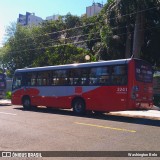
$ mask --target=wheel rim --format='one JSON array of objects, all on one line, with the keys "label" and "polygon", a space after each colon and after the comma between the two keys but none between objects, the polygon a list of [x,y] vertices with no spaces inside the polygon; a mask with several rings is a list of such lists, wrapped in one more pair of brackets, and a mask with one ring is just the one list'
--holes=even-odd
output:
[{"label": "wheel rim", "polygon": [[23,103],[25,107],[29,107],[30,105],[30,100],[29,99],[25,99]]},{"label": "wheel rim", "polygon": [[83,105],[79,102],[78,101],[75,105],[75,108],[76,112],[81,112],[83,108]]}]

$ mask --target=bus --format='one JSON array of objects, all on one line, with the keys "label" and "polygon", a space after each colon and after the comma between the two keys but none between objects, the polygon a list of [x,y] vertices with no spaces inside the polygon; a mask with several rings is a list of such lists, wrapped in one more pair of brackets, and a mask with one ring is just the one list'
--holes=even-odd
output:
[{"label": "bus", "polygon": [[6,75],[4,73],[0,73],[0,99],[3,99],[5,97],[6,83]]},{"label": "bus", "polygon": [[153,103],[153,75],[152,66],[147,62],[143,60],[139,59],[125,59],[105,61],[72,64],[53,66],[31,68],[17,69],[14,74],[12,90],[12,105],[23,105],[24,109],[28,109],[34,106],[42,106],[58,108],[63,109],[72,109],[77,114],[81,114],[86,112],[84,111],[104,112],[117,111],[128,110],[132,110],[142,108],[146,109],[152,107]]}]

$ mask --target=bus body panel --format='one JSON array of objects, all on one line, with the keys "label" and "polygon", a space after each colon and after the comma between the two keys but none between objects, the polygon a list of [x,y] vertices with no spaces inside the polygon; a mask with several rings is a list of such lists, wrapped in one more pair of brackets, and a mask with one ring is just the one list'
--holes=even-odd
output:
[{"label": "bus body panel", "polygon": [[[13,81],[13,87],[15,84],[19,87],[18,83],[22,83],[19,88],[13,88],[12,96],[12,103],[16,105],[22,105],[22,100],[24,96],[29,96],[31,100],[31,104],[34,106],[43,106],[61,108],[67,109],[71,108],[73,99],[77,97],[84,99],[86,110],[101,111],[114,111],[135,109],[143,107],[149,107],[152,103],[152,82],[141,82],[136,79],[139,69],[143,72],[148,69],[149,72],[151,68],[147,68],[147,64],[140,60],[132,59],[125,59],[127,60],[122,60],[91,63],[82,64],[46,67],[16,70],[14,77],[18,79]],[[44,86],[30,86],[26,85],[23,81],[27,81],[27,77],[23,74],[30,73],[35,73],[35,75],[41,71],[45,73],[49,74],[53,71],[59,71],[77,69],[83,69],[87,70],[90,69],[90,73],[92,68],[101,68],[108,67],[111,69],[124,69],[121,67],[127,65],[127,73],[120,75],[121,80],[126,78],[126,82],[119,85],[119,83],[115,84],[98,85],[92,84],[84,85],[84,81],[88,78],[82,78],[83,85],[74,85],[74,82],[70,85],[62,84],[64,85],[58,85],[55,82],[54,85]],[[111,81],[115,77],[114,73],[107,75],[102,74],[98,79],[104,80],[108,80],[107,77],[109,76]],[[57,79],[54,74],[52,80],[56,82]],[[95,81],[96,77],[91,77],[90,80]],[[68,77],[64,78],[62,77],[63,80],[69,79]],[[73,77],[72,79],[78,79],[78,77]],[[120,68],[116,68],[116,66],[121,66]],[[87,77],[91,76],[89,72]],[[38,83],[41,80],[37,78]],[[86,71],[83,76],[87,74]],[[50,81],[44,80],[48,83]],[[33,83],[35,80],[33,78]]]},{"label": "bus body panel", "polygon": [[149,108],[148,109],[152,107],[153,104],[152,100],[153,96],[152,97],[153,93],[152,85],[148,85],[143,83],[137,83],[137,85],[139,88],[139,90],[136,95],[137,99],[136,100],[136,106],[140,108],[147,108],[145,109]]},{"label": "bus body panel", "polygon": [[[31,102],[33,106],[42,106],[66,108],[71,108],[71,104],[72,100],[76,97],[82,97],[86,102],[86,109],[89,110],[106,111],[110,111],[125,110],[127,107],[127,99],[126,101],[127,95],[127,86],[123,86],[119,87],[115,86],[114,87],[108,86],[93,86],[95,87],[87,86],[72,86],[74,87],[67,86],[63,86],[59,87],[53,86],[55,87],[42,87],[23,89],[18,90],[13,92],[12,97],[12,103],[16,105],[22,105],[22,100],[23,96],[29,95]],[[77,92],[77,88],[81,88],[81,92]],[[116,100],[112,97],[115,97],[116,95]],[[61,93],[60,90],[64,90]]]},{"label": "bus body panel", "polygon": [[[129,72],[128,77],[128,109],[139,109],[143,108],[144,109],[148,109],[152,107],[153,105],[153,85],[152,81],[153,75],[152,77],[153,73],[152,70],[151,66],[142,61],[139,60],[129,61],[128,67],[131,68],[128,70],[132,70],[132,72]],[[139,76],[143,76],[141,80],[143,81],[137,80],[137,75],[136,75],[139,70]],[[149,71],[148,78],[146,74]],[[132,67],[134,69],[131,69]],[[147,72],[145,73],[142,72]],[[147,81],[149,82],[144,82]],[[150,73],[151,71],[152,73]],[[146,75],[143,75],[144,74]]]}]

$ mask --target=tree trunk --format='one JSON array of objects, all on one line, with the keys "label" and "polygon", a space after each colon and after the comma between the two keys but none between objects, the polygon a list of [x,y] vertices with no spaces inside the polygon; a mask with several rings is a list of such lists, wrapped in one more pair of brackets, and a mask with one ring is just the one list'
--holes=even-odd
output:
[{"label": "tree trunk", "polygon": [[136,58],[140,58],[141,47],[142,47],[144,40],[144,23],[145,25],[144,17],[144,15],[145,17],[144,12],[137,12],[135,25],[134,32],[133,48],[133,56]]},{"label": "tree trunk", "polygon": [[125,54],[125,58],[130,58],[131,56],[131,32],[130,34],[129,26],[127,26],[127,34],[126,43]]}]

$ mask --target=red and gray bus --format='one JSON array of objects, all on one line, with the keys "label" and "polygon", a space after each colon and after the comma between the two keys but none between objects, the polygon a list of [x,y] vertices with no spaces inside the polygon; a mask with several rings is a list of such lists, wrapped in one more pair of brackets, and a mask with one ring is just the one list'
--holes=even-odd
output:
[{"label": "red and gray bus", "polygon": [[75,113],[80,114],[84,113],[85,111],[106,112],[113,111],[130,110],[142,108],[148,108],[152,107],[153,103],[153,75],[152,66],[147,62],[143,60],[139,59],[121,59],[119,60],[100,61],[98,62],[82,63],[53,66],[39,67],[33,68],[17,69],[14,74],[12,90],[12,104],[17,105],[23,105],[24,109],[28,109],[33,106],[44,106],[56,108],[66,109],[70,109],[72,108]]}]

